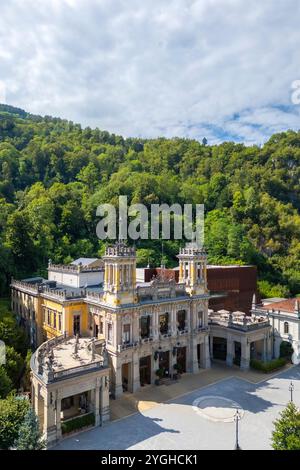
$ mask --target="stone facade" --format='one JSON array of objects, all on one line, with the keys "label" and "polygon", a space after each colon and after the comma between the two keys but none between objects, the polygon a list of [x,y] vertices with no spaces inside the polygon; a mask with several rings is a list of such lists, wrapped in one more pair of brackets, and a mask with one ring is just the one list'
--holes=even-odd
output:
[{"label": "stone facade", "polygon": [[44,342],[36,351],[31,359],[32,397],[32,405],[39,418],[41,429],[49,447],[61,440],[64,424],[68,430],[67,423],[75,419],[80,422],[80,419],[90,416],[89,422],[97,426],[101,425],[109,419],[109,371],[107,354],[104,342],[97,345],[94,339],[70,338],[63,336]]}]

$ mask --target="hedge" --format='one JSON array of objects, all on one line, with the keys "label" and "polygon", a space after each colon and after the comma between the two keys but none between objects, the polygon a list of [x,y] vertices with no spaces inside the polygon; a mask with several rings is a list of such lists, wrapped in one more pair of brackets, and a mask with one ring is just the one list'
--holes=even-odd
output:
[{"label": "hedge", "polygon": [[62,434],[71,433],[69,432],[75,431],[84,427],[92,425],[95,425],[95,418],[94,413],[89,413],[84,415],[76,417],[67,421],[62,423],[61,427],[62,431]]},{"label": "hedge", "polygon": [[287,362],[285,358],[277,358],[279,359],[274,359],[270,361],[266,362],[265,362],[258,360],[252,359],[250,362],[250,366],[254,369],[262,371],[268,373],[266,372],[271,372],[284,366]]}]

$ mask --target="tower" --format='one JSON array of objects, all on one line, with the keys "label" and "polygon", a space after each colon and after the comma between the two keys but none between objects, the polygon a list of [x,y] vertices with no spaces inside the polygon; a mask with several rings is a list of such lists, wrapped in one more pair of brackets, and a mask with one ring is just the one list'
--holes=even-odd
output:
[{"label": "tower", "polygon": [[121,242],[117,242],[114,246],[106,248],[105,255],[103,258],[105,265],[104,288],[104,302],[113,306],[118,306],[126,304],[131,304],[136,302],[136,256],[134,247],[130,247]]},{"label": "tower", "polygon": [[180,252],[178,256],[179,262],[179,283],[185,283],[187,292],[191,295],[198,295],[203,294],[208,292],[207,287],[207,276],[206,267],[207,257],[206,253],[204,249],[200,248],[194,243],[188,243],[185,247],[180,249]]}]

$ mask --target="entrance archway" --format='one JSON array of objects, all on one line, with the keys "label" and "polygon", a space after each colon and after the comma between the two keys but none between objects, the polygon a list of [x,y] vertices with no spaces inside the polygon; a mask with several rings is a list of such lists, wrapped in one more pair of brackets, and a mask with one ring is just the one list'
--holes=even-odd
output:
[{"label": "entrance archway", "polygon": [[159,368],[163,370],[165,378],[166,377],[168,377],[170,375],[169,366],[170,361],[169,360],[170,352],[168,351],[164,351],[166,352],[160,352],[159,355]]},{"label": "entrance archway", "polygon": [[177,358],[178,372],[181,373],[185,373],[186,371],[186,347],[179,347],[177,350]]},{"label": "entrance archway", "polygon": [[221,360],[226,361],[227,351],[227,341],[225,338],[217,337],[214,336],[213,339],[213,359],[217,359]]},{"label": "entrance archway", "polygon": [[139,359],[141,360],[140,361],[140,385],[143,386],[149,384],[151,384],[151,357],[150,355]]}]

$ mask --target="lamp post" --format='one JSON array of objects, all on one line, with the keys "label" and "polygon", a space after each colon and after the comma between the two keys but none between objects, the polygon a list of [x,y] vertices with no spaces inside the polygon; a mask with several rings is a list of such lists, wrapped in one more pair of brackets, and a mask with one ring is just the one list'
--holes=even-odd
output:
[{"label": "lamp post", "polygon": [[290,400],[293,404],[293,397],[294,385],[292,381],[289,386],[289,389],[291,396]]},{"label": "lamp post", "polygon": [[234,420],[236,424],[236,437],[235,450],[242,450],[240,446],[239,445],[239,429],[238,424],[241,419],[241,415],[238,409],[237,409],[235,414],[234,416]]}]

